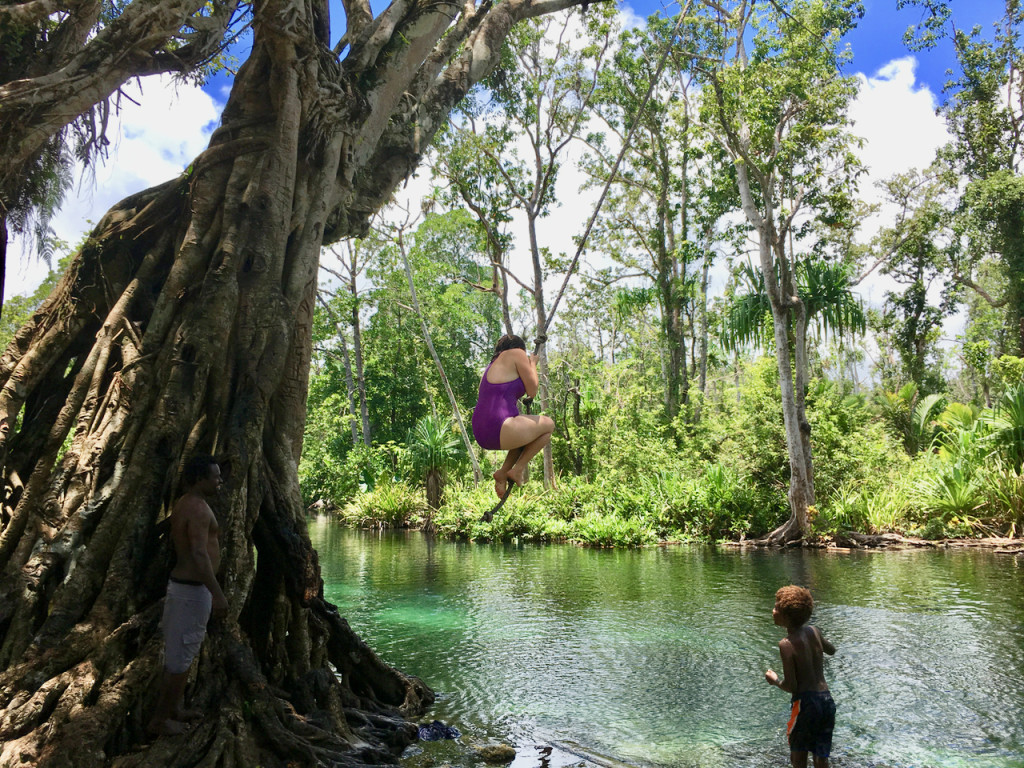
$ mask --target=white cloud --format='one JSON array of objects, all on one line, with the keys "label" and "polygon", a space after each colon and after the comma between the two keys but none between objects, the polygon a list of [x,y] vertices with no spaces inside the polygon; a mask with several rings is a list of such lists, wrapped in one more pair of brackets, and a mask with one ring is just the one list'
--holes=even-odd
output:
[{"label": "white cloud", "polygon": [[[937,98],[928,87],[919,83],[916,78],[917,60],[911,56],[891,61],[871,76],[860,75],[860,92],[850,111],[855,133],[866,139],[859,156],[869,169],[861,185],[861,196],[868,202],[880,204],[879,212],[864,223],[861,232],[861,240],[867,242],[879,228],[892,223],[896,212],[894,206],[885,202],[877,183],[897,173],[926,168],[934,161],[937,150],[951,139],[943,118],[936,114]],[[878,307],[884,300],[887,291],[900,292],[905,288],[890,278],[875,272],[858,287],[857,291],[869,306]],[[943,329],[944,343],[948,344],[963,331],[964,317],[958,314],[946,319]],[[936,282],[930,289],[930,300],[937,304],[942,286]]]},{"label": "white cloud", "polygon": [[[936,151],[950,139],[943,119],[936,114],[936,95],[925,85],[920,84],[916,78],[917,61],[912,56],[891,61],[871,76],[859,75],[860,91],[850,110],[854,133],[866,141],[859,154],[868,170],[861,182],[860,195],[866,201],[880,206],[877,214],[869,218],[861,228],[860,239],[865,243],[882,227],[892,224],[896,211],[894,206],[884,200],[884,194],[877,184],[894,175],[914,169],[924,169],[934,161]],[[880,306],[886,292],[901,289],[894,281],[876,273],[863,282],[858,291],[869,305]]]},{"label": "white cloud", "polygon": [[[80,167],[76,172],[77,180],[51,224],[57,236],[71,244],[76,243],[111,206],[128,195],[165,181],[179,174],[206,146],[217,123],[223,106],[197,87],[175,83],[168,75],[131,82],[122,89],[126,96],[120,99],[121,111],[113,120],[107,136],[112,139],[108,158],[97,163],[94,170],[82,176]],[[8,270],[4,297],[33,291],[47,274],[47,266],[34,256],[28,256],[28,250],[21,239],[13,238],[8,250]]]},{"label": "white cloud", "polygon": [[950,139],[944,120],[935,113],[936,96],[925,86],[916,82],[917,61],[912,56],[891,61],[871,77],[860,74],[860,91],[850,110],[855,133],[867,140],[859,156],[868,168],[867,179],[861,192],[870,202],[878,202],[882,197],[873,184],[899,172],[931,165],[937,149]]}]

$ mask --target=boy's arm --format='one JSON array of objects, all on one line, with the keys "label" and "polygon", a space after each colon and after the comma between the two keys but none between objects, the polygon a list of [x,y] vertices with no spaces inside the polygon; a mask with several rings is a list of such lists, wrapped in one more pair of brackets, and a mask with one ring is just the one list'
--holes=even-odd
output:
[{"label": "boy's arm", "polygon": [[793,693],[796,688],[796,668],[794,652],[792,645],[786,638],[779,642],[779,649],[783,667],[783,677],[781,680],[774,671],[769,669],[765,674],[766,681],[770,684],[775,685],[786,692]]},{"label": "boy's arm", "polygon": [[813,627],[814,631],[817,636],[823,651],[828,655],[835,655],[836,649],[834,645],[824,637],[819,628],[815,626]]}]

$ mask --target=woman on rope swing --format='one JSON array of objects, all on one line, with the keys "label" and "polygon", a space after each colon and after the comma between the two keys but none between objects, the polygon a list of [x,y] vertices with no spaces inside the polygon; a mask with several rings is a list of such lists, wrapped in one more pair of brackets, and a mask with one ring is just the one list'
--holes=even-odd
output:
[{"label": "woman on rope swing", "polygon": [[520,414],[517,404],[518,399],[525,394],[532,398],[537,394],[539,382],[536,357],[528,354],[524,340],[518,336],[509,334],[501,337],[497,343],[494,354],[481,379],[477,404],[472,417],[472,426],[475,439],[481,447],[487,450],[504,450],[508,452],[502,466],[493,473],[496,495],[504,497],[510,481],[521,486],[525,481],[525,474],[529,461],[549,443],[554,424],[551,418],[541,415]]}]

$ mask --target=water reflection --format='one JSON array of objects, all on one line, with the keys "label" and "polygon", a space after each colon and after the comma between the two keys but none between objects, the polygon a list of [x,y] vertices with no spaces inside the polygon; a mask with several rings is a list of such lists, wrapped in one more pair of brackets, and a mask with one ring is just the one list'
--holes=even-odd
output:
[{"label": "water reflection", "polygon": [[1024,699],[1018,689],[1024,666],[1021,573],[1014,558],[975,552],[862,553],[721,551],[711,547],[680,547],[634,551],[599,551],[566,546],[475,545],[430,541],[416,534],[371,534],[345,531],[324,520],[313,520],[310,533],[321,555],[327,595],[384,659],[422,678],[441,695],[431,716],[456,723],[469,736],[491,735],[522,745],[567,742],[632,763],[656,766],[769,766],[788,762],[783,734],[788,698],[762,681],[764,668],[777,665],[778,631],[769,615],[776,587],[793,582],[811,587],[819,603],[814,619],[840,650],[825,669],[838,704],[834,765],[845,766],[1018,768],[1024,764]]}]

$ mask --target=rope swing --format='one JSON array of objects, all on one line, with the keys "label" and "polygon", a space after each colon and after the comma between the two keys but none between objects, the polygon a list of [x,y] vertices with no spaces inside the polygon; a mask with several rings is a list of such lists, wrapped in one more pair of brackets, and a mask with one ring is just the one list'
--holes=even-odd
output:
[{"label": "rope swing", "polygon": [[[630,145],[634,134],[640,122],[640,118],[647,106],[662,75],[671,51],[671,43],[675,39],[692,1],[688,0],[681,9],[676,22],[666,42],[654,76],[636,114],[636,118],[627,133],[582,236],[548,315],[535,340],[534,356],[537,356],[547,340],[547,333],[569,281],[576,269],[579,261],[611,186],[617,178],[620,165]],[[502,497],[495,506],[483,514],[482,521],[490,522],[497,511],[503,506],[516,484],[510,480]],[[525,409],[529,414],[532,398],[523,399]]]}]

